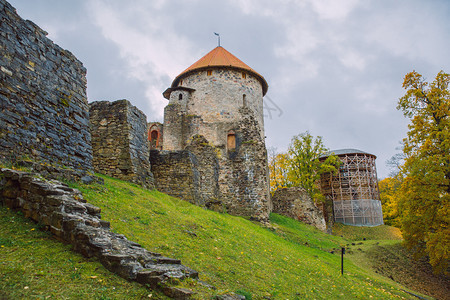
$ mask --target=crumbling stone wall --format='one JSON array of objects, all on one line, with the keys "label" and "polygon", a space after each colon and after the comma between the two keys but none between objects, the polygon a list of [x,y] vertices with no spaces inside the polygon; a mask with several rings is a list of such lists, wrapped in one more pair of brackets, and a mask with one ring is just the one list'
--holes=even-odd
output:
[{"label": "crumbling stone wall", "polygon": [[171,287],[166,285],[172,279],[182,280],[186,278],[198,278],[197,272],[181,264],[180,260],[164,257],[160,254],[151,252],[143,248],[138,244],[129,240],[123,235],[111,232],[109,229],[110,223],[101,219],[101,209],[86,202],[79,191],[55,180],[48,181],[39,178],[34,174],[1,168],[0,173],[0,203],[10,208],[23,212],[25,216],[41,224],[59,238],[74,245],[74,250],[88,257],[97,257],[106,268],[124,278],[149,285],[154,289],[158,288],[171,297],[188,297],[192,292],[188,290]]},{"label": "crumbling stone wall", "polygon": [[207,140],[201,136],[194,136],[185,150],[173,151],[158,151],[152,150],[150,153],[150,159],[155,181],[155,185],[159,191],[163,192],[190,202],[194,204],[216,210],[222,210],[222,203],[219,188],[219,164],[215,148],[209,144]]},{"label": "crumbling stone wall", "polygon": [[223,155],[221,155],[220,164],[221,169],[219,183],[225,204],[228,212],[234,215],[249,216],[257,220],[264,221],[268,221],[270,212],[272,206],[269,191],[269,180],[267,154],[265,143],[260,134],[260,126],[254,115],[253,111],[247,107],[242,107],[238,110],[241,116],[236,126],[234,131],[236,135],[236,149],[222,149]]},{"label": "crumbling stone wall", "polygon": [[155,180],[155,185],[158,190],[169,195],[183,199],[197,205],[201,206],[204,204],[200,197],[198,190],[199,173],[195,166],[197,163],[197,158],[189,150],[171,151],[162,151],[152,150],[150,153],[150,158],[152,170]]},{"label": "crumbling stone wall", "polygon": [[184,125],[186,115],[182,105],[177,103],[167,105],[164,109],[164,124],[163,131],[164,129],[163,140],[163,149],[171,151],[174,150],[182,150],[186,145],[186,129]]},{"label": "crumbling stone wall", "polygon": [[326,232],[326,223],[322,212],[314,203],[314,202],[304,189],[299,187],[291,187],[289,188],[280,188],[275,191],[272,198],[273,208],[273,212],[295,219],[307,224],[312,225],[322,231]]},{"label": "crumbling stone wall", "polygon": [[95,171],[109,176],[133,182],[149,188],[153,188],[153,176],[150,170],[150,164],[148,156],[149,148],[147,137],[147,124],[145,114],[134,106],[127,100],[119,100],[114,102],[104,101],[93,102],[89,104],[93,154],[93,164]]},{"label": "crumbling stone wall", "polygon": [[219,176],[220,168],[218,156],[218,152],[202,135],[194,135],[186,148],[186,150],[191,152],[196,158],[195,163],[193,167],[198,173],[197,189],[203,206],[215,210],[222,211],[222,201],[219,188]]},{"label": "crumbling stone wall", "polygon": [[31,21],[22,19],[8,2],[0,0],[0,140],[0,160],[11,161],[26,156],[35,160],[86,171],[92,171],[92,152],[90,141],[88,106],[86,94],[86,70],[80,61],[68,51],[61,48],[46,37],[47,33]]}]

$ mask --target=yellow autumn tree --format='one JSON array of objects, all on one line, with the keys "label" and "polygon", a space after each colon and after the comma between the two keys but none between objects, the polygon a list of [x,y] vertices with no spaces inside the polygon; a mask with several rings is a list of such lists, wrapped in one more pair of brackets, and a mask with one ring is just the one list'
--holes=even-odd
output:
[{"label": "yellow autumn tree", "polygon": [[288,155],[285,153],[276,153],[275,149],[270,149],[269,154],[269,169],[270,187],[270,191],[272,195],[276,189],[280,188],[289,186],[288,178],[287,173],[288,173],[289,165]]},{"label": "yellow autumn tree", "polygon": [[384,223],[391,226],[400,227],[399,211],[398,206],[398,191],[401,184],[401,180],[399,176],[392,177],[388,177],[378,182],[379,189],[382,206]]},{"label": "yellow autumn tree", "polygon": [[404,141],[404,163],[401,169],[402,182],[399,190],[398,207],[400,213],[401,227],[405,245],[414,251],[417,257],[428,255],[435,271],[447,272],[449,265],[450,237],[450,215],[450,92],[449,87],[450,75],[442,71],[438,73],[433,82],[429,83],[418,73],[414,71],[405,76],[403,86],[406,90],[406,94],[399,99],[397,110],[402,110],[405,116],[410,118],[409,130]]}]

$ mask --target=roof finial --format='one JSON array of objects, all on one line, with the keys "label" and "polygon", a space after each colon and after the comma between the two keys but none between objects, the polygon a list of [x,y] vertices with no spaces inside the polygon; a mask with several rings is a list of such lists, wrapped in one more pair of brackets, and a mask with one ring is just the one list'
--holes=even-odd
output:
[{"label": "roof finial", "polygon": [[217,37],[218,35],[218,45],[220,48],[220,34],[215,32],[214,33]]}]

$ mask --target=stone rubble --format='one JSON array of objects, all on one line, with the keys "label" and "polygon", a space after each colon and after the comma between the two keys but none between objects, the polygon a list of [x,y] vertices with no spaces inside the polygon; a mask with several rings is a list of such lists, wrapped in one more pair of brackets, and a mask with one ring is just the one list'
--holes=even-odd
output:
[{"label": "stone rubble", "polygon": [[275,191],[272,197],[273,208],[273,212],[295,219],[306,224],[312,225],[325,233],[327,229],[325,220],[322,211],[316,206],[311,198],[307,193],[305,189],[297,187],[292,187],[288,188],[280,188]]},{"label": "stone rubble", "polygon": [[189,290],[172,287],[167,284],[174,280],[182,280],[186,278],[199,278],[197,272],[181,264],[180,260],[166,257],[146,250],[136,243],[128,240],[124,235],[110,232],[110,222],[101,220],[101,209],[86,202],[80,192],[56,180],[46,180],[31,173],[2,168],[0,172],[0,202],[9,208],[21,211],[27,217],[41,224],[58,238],[73,245],[75,250],[87,257],[97,257],[106,268],[126,279],[149,285],[153,289],[160,289],[168,296],[179,299],[187,299],[194,293]]}]

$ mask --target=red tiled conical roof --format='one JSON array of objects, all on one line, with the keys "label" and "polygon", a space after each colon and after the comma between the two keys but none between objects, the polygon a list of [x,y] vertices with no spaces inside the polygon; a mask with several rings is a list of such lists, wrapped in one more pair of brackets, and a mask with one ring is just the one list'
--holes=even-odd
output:
[{"label": "red tiled conical roof", "polygon": [[189,67],[177,76],[174,80],[172,84],[172,88],[177,87],[178,84],[181,78],[185,76],[185,75],[194,71],[211,68],[218,67],[229,67],[246,71],[252,74],[257,77],[260,81],[262,85],[263,89],[263,95],[265,95],[268,89],[268,85],[264,77],[259,74],[235,56],[222,47],[218,46],[211,51]]}]

